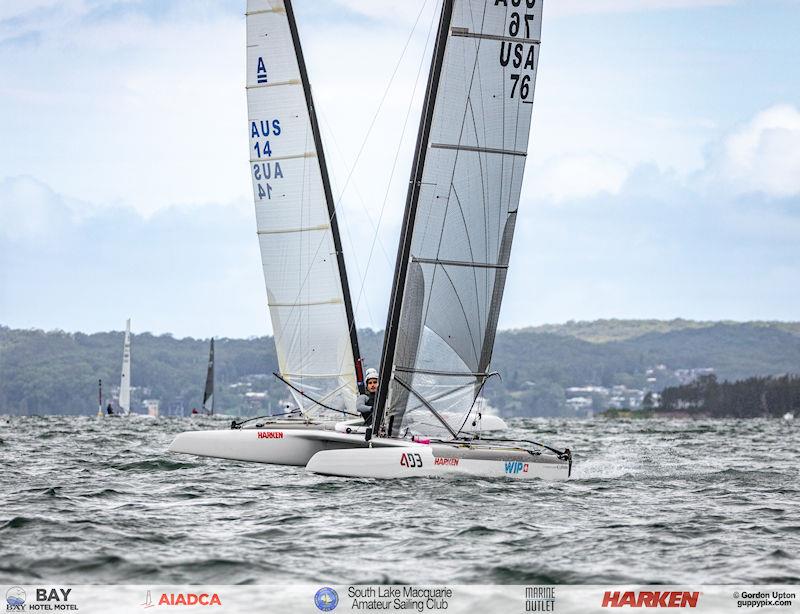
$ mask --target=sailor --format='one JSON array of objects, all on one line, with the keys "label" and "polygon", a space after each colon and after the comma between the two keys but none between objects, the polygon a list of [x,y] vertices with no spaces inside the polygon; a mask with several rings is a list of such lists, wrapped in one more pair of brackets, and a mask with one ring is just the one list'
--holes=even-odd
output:
[{"label": "sailor", "polygon": [[112,415],[114,412],[113,413],[113,408],[111,402],[109,402],[107,406],[106,411],[108,415]]},{"label": "sailor", "polygon": [[379,375],[377,370],[373,368],[369,368],[366,372],[365,377],[366,394],[362,394],[357,397],[356,406],[357,410],[361,414],[365,424],[370,424],[372,419],[372,413],[379,382]]}]

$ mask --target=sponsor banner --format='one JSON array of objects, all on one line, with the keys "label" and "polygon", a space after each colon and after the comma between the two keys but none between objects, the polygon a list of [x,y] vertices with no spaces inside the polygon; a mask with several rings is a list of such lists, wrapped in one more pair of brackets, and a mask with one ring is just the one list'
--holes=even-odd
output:
[{"label": "sponsor banner", "polygon": [[2,587],[4,612],[46,613],[67,612],[115,614],[169,612],[251,613],[272,614],[333,612],[337,613],[452,614],[471,613],[504,614],[552,612],[562,614],[648,612],[718,614],[737,612],[800,614],[800,586],[696,585],[668,586],[538,585],[258,585],[185,585],[103,586],[10,584]]}]

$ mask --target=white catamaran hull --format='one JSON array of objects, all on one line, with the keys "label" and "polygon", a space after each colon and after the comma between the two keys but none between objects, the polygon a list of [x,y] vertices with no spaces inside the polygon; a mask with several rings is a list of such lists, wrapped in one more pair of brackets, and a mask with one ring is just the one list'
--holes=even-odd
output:
[{"label": "white catamaran hull", "polygon": [[571,472],[571,462],[544,455],[532,455],[524,452],[495,449],[484,450],[471,448],[465,449],[454,446],[417,444],[408,442],[401,446],[386,448],[343,449],[322,451],[314,455],[306,466],[308,470],[315,473],[334,476],[391,479],[411,477],[443,477],[464,475],[473,477],[526,479],[567,480]]},{"label": "white catamaran hull", "polygon": [[[367,446],[362,433],[349,433],[326,430],[317,425],[293,425],[285,428],[214,430],[185,432],[177,435],[169,448],[170,452],[182,453],[233,460],[282,465],[305,466],[312,457],[319,452],[336,449],[359,448]],[[393,441],[383,441],[379,445],[404,445]]]}]

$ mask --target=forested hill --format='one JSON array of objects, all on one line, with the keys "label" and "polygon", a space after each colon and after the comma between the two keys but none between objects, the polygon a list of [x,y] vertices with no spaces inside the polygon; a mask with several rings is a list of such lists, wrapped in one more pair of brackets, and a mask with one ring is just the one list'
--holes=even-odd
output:
[{"label": "forested hill", "polygon": [[[800,323],[704,323],[681,320],[661,321],[605,320],[498,332],[492,368],[503,377],[491,379],[486,391],[489,402],[508,415],[570,415],[568,387],[592,386],[658,390],[685,382],[680,379],[693,370],[712,369],[720,381],[800,372]],[[57,331],[16,330],[0,326],[0,413],[23,414],[61,413],[88,414],[97,410],[97,380],[103,378],[107,391],[120,380],[123,332],[86,334]],[[132,384],[137,387],[134,398],[138,403],[147,398],[160,400],[163,414],[181,406],[188,410],[201,402],[209,340],[140,333],[133,336]],[[284,387],[270,374],[278,367],[271,337],[244,339],[216,339],[218,409],[246,413],[279,408],[279,401],[287,396]],[[362,329],[358,334],[367,366],[377,364],[383,334]]]}]

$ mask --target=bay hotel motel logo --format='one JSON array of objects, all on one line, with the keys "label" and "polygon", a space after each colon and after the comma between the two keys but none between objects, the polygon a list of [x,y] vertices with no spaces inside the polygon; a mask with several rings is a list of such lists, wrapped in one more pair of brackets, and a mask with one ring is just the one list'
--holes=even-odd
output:
[{"label": "bay hotel motel logo", "polygon": [[75,611],[79,609],[77,605],[69,603],[70,594],[73,589],[35,588],[35,601],[31,602],[23,588],[19,586],[13,586],[7,590],[5,595],[7,612],[42,612]]}]

